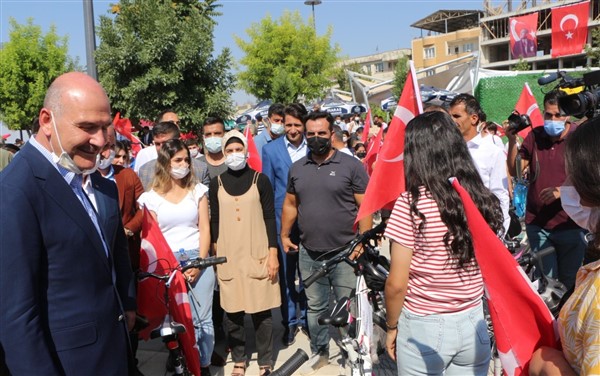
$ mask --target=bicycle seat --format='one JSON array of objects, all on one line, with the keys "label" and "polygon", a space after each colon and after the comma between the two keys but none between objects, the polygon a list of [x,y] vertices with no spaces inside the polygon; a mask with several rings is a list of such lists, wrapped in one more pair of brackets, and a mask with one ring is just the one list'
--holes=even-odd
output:
[{"label": "bicycle seat", "polygon": [[184,325],[173,321],[168,324],[169,325],[164,325],[160,327],[153,330],[150,335],[151,339],[173,335],[178,335],[187,331]]},{"label": "bicycle seat", "polygon": [[331,325],[335,327],[341,327],[347,325],[350,319],[350,315],[347,307],[349,299],[348,297],[344,297],[338,301],[333,308],[329,310],[318,318],[319,325]]}]

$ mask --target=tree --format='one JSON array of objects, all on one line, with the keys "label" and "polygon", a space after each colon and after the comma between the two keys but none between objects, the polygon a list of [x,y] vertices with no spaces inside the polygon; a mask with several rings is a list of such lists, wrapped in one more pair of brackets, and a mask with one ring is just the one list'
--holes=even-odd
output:
[{"label": "tree", "polygon": [[353,62],[349,64],[340,65],[334,69],[334,77],[335,82],[339,85],[340,90],[347,91],[351,91],[350,84],[346,71],[349,71],[358,73],[362,73],[362,67],[358,62]]},{"label": "tree", "polygon": [[[591,59],[596,61],[596,66],[600,66],[600,28],[595,28],[591,30],[592,38],[592,42],[590,46],[586,46],[585,50],[587,57]],[[591,66],[594,66],[593,62]]]},{"label": "tree", "polygon": [[[239,61],[247,69],[237,75],[241,88],[261,100],[270,99],[274,101],[287,103],[298,100],[301,95],[308,99],[314,99],[322,96],[325,89],[331,86],[330,78],[334,76],[334,68],[339,50],[337,45],[332,47],[330,42],[332,31],[331,26],[325,36],[317,36],[311,23],[304,23],[298,11],[292,13],[284,12],[280,19],[275,22],[269,15],[258,23],[253,23],[247,31],[250,40],[246,41],[236,35],[235,39],[237,44],[246,55]],[[284,82],[286,89],[281,88]]]},{"label": "tree", "polygon": [[50,28],[47,34],[43,34],[41,27],[33,24],[33,19],[29,18],[25,25],[18,24],[15,19],[10,18],[9,41],[2,45],[0,49],[0,119],[9,129],[18,130],[30,130],[30,126],[42,107],[46,90],[52,81],[63,73],[77,68],[77,62],[67,55],[68,47],[68,38],[58,36],[54,24]]},{"label": "tree", "polygon": [[522,58],[520,58],[518,62],[510,69],[513,71],[527,71],[531,69],[531,65],[526,61]]},{"label": "tree", "polygon": [[409,70],[409,56],[404,56],[399,58],[396,65],[394,75],[393,83],[392,94],[395,98],[399,98],[404,86]]},{"label": "tree", "polygon": [[122,0],[111,8],[115,17],[101,16],[98,34],[101,42],[96,53],[99,79],[107,92],[114,110],[134,120],[145,119],[154,120],[160,111],[173,108],[182,120],[182,130],[197,130],[205,118],[210,115],[226,118],[232,115],[233,105],[231,98],[235,82],[233,74],[229,70],[232,64],[231,52],[225,47],[218,56],[213,56],[213,33],[216,22],[214,18],[218,16],[216,0]]}]

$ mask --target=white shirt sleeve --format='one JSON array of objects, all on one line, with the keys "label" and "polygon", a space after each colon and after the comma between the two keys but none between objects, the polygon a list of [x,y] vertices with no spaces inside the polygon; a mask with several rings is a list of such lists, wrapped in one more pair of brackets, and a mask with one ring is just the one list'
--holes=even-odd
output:
[{"label": "white shirt sleeve", "polygon": [[579,226],[590,231],[594,232],[600,215],[600,208],[593,208],[580,205],[580,197],[579,195],[573,186],[560,186],[560,194],[561,204],[564,210],[571,219]]},{"label": "white shirt sleeve", "polygon": [[156,193],[153,191],[148,191],[150,192],[145,192],[141,194],[137,201],[141,209],[142,209],[145,205],[148,210],[156,212],[157,210],[157,205],[158,203],[156,199]]},{"label": "white shirt sleeve", "polygon": [[507,171],[506,156],[502,150],[498,149],[498,152],[494,154],[496,157],[492,168],[490,172],[489,188],[494,195],[499,199],[503,217],[504,234],[506,234],[510,225],[510,219],[509,212],[510,200],[508,190],[508,180]]},{"label": "white shirt sleeve", "polygon": [[204,196],[208,194],[208,187],[207,187],[201,183],[198,183],[194,188],[193,195],[196,206],[199,204],[200,199]]}]

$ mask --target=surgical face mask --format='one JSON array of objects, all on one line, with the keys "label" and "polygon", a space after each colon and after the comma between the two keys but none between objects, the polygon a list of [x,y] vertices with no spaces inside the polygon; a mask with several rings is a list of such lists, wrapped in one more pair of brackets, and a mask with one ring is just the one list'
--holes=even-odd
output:
[{"label": "surgical face mask", "polygon": [[316,137],[307,138],[307,146],[312,154],[321,156],[326,154],[330,151],[331,147],[331,138],[326,138],[315,136]]},{"label": "surgical face mask", "polygon": [[190,156],[193,158],[197,157],[197,156],[199,152],[199,150],[197,149],[189,149],[190,153]]},{"label": "surgical face mask", "polygon": [[355,120],[354,121],[357,123],[361,120],[359,119],[361,118],[357,117],[353,119]]},{"label": "surgical face mask", "polygon": [[216,154],[222,151],[222,137],[209,137],[204,140],[206,148],[209,153]]},{"label": "surgical face mask", "polygon": [[557,120],[545,120],[544,123],[544,129],[548,135],[554,137],[558,136],[564,131],[565,127],[565,121]]},{"label": "surgical face mask", "polygon": [[[56,163],[69,171],[79,175],[87,175],[91,174],[97,170],[100,159],[100,154],[96,155],[96,161],[95,166],[91,168],[86,170],[81,170],[75,163],[71,157],[67,154],[62,145],[53,114],[53,112],[50,112],[53,126],[57,139],[59,145],[61,149],[61,154],[57,155],[53,149],[53,154],[57,157]],[[50,144],[52,149],[52,145]]]},{"label": "surgical face mask", "polygon": [[356,155],[357,157],[363,159],[361,158],[365,158],[367,153],[365,152],[357,152]]},{"label": "surgical face mask", "polygon": [[279,123],[272,123],[271,126],[271,132],[276,135],[281,135],[284,133],[285,129],[283,124]]},{"label": "surgical face mask", "polygon": [[226,166],[232,170],[237,171],[243,169],[246,165],[246,157],[245,153],[232,153],[228,155],[227,156],[225,162]]},{"label": "surgical face mask", "polygon": [[335,120],[335,124],[338,125],[342,124],[341,123],[341,120]]},{"label": "surgical face mask", "polygon": [[111,150],[109,155],[108,158],[104,159],[100,159],[100,162],[97,164],[99,169],[103,170],[109,168],[107,167],[111,166],[116,154],[117,153],[113,150]]},{"label": "surgical face mask", "polygon": [[342,139],[344,143],[347,143],[348,139],[348,137],[344,136]]},{"label": "surgical face mask", "polygon": [[184,178],[189,174],[190,170],[189,171],[189,166],[184,166],[186,167],[171,167],[170,176],[175,179],[180,179]]},{"label": "surgical face mask", "polygon": [[579,226],[592,232],[596,232],[597,231],[596,227],[600,218],[600,207],[588,207],[580,205],[580,199],[579,195],[573,186],[562,186],[560,189],[560,196],[562,208],[573,221]]}]

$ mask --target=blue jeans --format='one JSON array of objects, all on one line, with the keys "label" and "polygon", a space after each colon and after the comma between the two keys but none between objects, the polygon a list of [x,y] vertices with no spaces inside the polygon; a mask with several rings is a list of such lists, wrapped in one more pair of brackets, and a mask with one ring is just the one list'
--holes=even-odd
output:
[{"label": "blue jeans", "polygon": [[[356,277],[352,268],[346,262],[340,262],[329,274],[322,277],[310,286],[305,288],[308,305],[307,317],[310,334],[311,353],[315,354],[329,350],[329,341],[330,339],[328,326],[318,324],[318,320],[319,316],[326,312],[328,308],[330,299],[330,292],[332,288],[337,299],[350,295],[351,291],[356,287]],[[299,257],[300,271],[302,276],[307,278],[321,266],[321,260],[315,259],[309,255],[308,251],[300,243]]]},{"label": "blue jeans", "polygon": [[[210,363],[215,341],[214,330],[212,319],[212,306],[213,296],[216,279],[214,271],[212,267],[201,270],[201,276],[192,286],[192,290],[188,293],[197,342],[200,354],[200,361],[201,367],[208,367]],[[198,250],[186,250],[186,252],[191,259],[198,258]]]},{"label": "blue jeans", "polygon": [[435,314],[424,316],[418,316],[403,309],[398,322],[398,330],[396,346],[398,375],[487,375],[491,354],[491,347],[486,324],[484,318],[482,304],[475,307],[461,312],[449,314]]},{"label": "blue jeans", "polygon": [[555,253],[544,258],[542,261],[544,272],[548,277],[556,278],[561,282],[569,289],[574,287],[577,270],[581,267],[586,247],[584,240],[585,230],[581,229],[557,230],[547,230],[535,225],[526,225],[526,231],[531,249],[535,252],[551,246],[555,247]]},{"label": "blue jeans", "polygon": [[[282,251],[281,241],[278,239],[279,249],[279,264],[280,262],[279,274],[281,297],[282,302],[281,307],[282,323],[284,327],[297,326],[307,327],[307,300],[302,281],[302,276],[299,267],[299,258],[298,254],[288,254]],[[298,290],[295,284],[296,274],[300,281]]]}]

